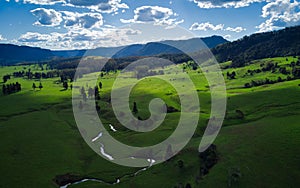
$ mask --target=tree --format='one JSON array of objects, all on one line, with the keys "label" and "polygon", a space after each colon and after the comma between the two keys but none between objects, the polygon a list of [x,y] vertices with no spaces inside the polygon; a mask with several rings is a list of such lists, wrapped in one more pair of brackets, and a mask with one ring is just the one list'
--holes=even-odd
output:
[{"label": "tree", "polygon": [[244,86],[246,88],[251,88],[251,84],[249,83],[245,83]]},{"label": "tree", "polygon": [[181,170],[184,166],[184,162],[182,160],[178,160],[180,161],[177,161],[178,166]]},{"label": "tree", "polygon": [[236,111],[237,117],[237,118],[242,119],[244,119],[245,116],[243,112],[242,111],[237,109]]},{"label": "tree", "polygon": [[88,93],[88,97],[91,98],[92,98],[94,94],[94,90],[90,87],[89,86]]},{"label": "tree", "polygon": [[85,92],[84,92],[82,96],[84,101],[86,102],[87,98],[87,96]]},{"label": "tree", "polygon": [[33,90],[35,90],[37,88],[35,83],[33,83],[32,86]]},{"label": "tree", "polygon": [[227,72],[227,78],[230,79],[235,79],[236,73],[234,70],[232,73]]},{"label": "tree", "polygon": [[42,83],[40,81],[39,88],[41,90],[43,88]]},{"label": "tree", "polygon": [[85,93],[85,89],[83,85],[82,88],[80,90],[81,95],[84,95]]},{"label": "tree", "polygon": [[135,101],[133,104],[133,108],[132,112],[136,114],[138,111],[137,107],[137,103]]},{"label": "tree", "polygon": [[3,82],[6,83],[9,78],[10,80],[10,75],[6,75],[4,76],[3,77]]},{"label": "tree", "polygon": [[83,108],[83,104],[81,100],[79,104],[79,109],[82,110]]},{"label": "tree", "polygon": [[6,87],[3,83],[2,90],[2,91],[5,96],[6,92],[7,94]]},{"label": "tree", "polygon": [[21,91],[21,83],[20,85],[17,81],[15,85],[15,90],[17,91]]},{"label": "tree", "polygon": [[99,84],[99,88],[102,89],[102,85],[103,86],[101,81]]},{"label": "tree", "polygon": [[228,187],[231,187],[233,183],[237,183],[242,176],[241,171],[240,173],[240,168],[238,167],[233,167],[235,168],[230,168],[228,171]]},{"label": "tree", "polygon": [[231,78],[234,79],[235,79],[236,73],[234,70],[231,75]]},{"label": "tree", "polygon": [[68,88],[68,84],[65,80],[65,82],[63,82],[63,86],[65,89],[66,91]]},{"label": "tree", "polygon": [[96,104],[96,111],[99,112],[100,112],[100,107],[97,101]]},{"label": "tree", "polygon": [[99,90],[97,86],[96,85],[94,89],[95,91],[95,98],[96,100],[100,100],[100,95]]},{"label": "tree", "polygon": [[293,68],[292,73],[295,78],[300,78],[300,69],[298,68]]}]

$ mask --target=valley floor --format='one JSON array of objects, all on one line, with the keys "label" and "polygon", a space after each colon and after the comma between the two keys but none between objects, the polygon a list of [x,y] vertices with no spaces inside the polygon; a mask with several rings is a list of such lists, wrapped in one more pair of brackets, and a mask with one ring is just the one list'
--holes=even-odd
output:
[{"label": "valley floor", "polygon": [[[254,79],[277,79],[280,75],[284,80],[287,76],[280,73],[258,73],[251,76],[245,74],[248,69],[255,69],[259,67],[261,62],[242,68],[232,69],[225,69],[224,74],[234,71],[238,74],[235,79],[226,79],[228,100],[227,113],[223,126],[215,142],[219,156],[218,162],[205,177],[200,177],[200,164],[198,148],[206,122],[209,117],[209,100],[210,96],[206,86],[205,79],[196,71],[189,71],[192,80],[200,79],[196,84],[200,100],[202,105],[201,109],[200,122],[194,136],[184,150],[167,162],[154,166],[134,177],[124,176],[119,184],[112,185],[96,182],[87,182],[69,187],[185,187],[188,183],[193,187],[297,187],[300,183],[300,96],[300,80],[293,80],[245,88],[244,84]],[[33,91],[32,82],[40,83],[38,80],[30,80],[22,78],[13,78],[7,82],[18,82],[22,84],[22,91],[10,95],[0,96],[0,183],[0,187],[58,187],[54,180],[57,175],[72,174],[80,176],[100,179],[106,182],[113,182],[127,174],[134,174],[140,168],[133,168],[118,166],[102,158],[92,151],[84,141],[78,130],[73,116],[71,100],[72,90],[63,90],[61,83],[57,84],[58,78],[42,79],[43,88]],[[115,73],[110,73],[101,79],[103,86],[99,103],[101,108],[100,118],[103,118],[108,131],[117,139],[126,143],[134,145],[150,145],[166,138],[175,130],[179,112],[170,113],[166,118],[166,123],[152,133],[142,134],[137,134],[123,128],[112,115],[113,113],[108,101],[111,87],[115,77]],[[149,114],[147,101],[154,97],[163,98],[171,107],[180,108],[179,102],[173,88],[165,85],[154,79],[146,79],[137,86],[132,94],[139,108],[138,115],[145,119]],[[14,67],[0,67],[0,76],[23,68],[21,65]],[[284,58],[276,58],[271,61],[277,61],[283,65],[288,64],[295,59],[289,56],[289,62]],[[109,124],[113,125],[117,132],[110,130]],[[183,161],[183,167],[179,167],[179,160]],[[139,97],[144,91],[148,94]],[[88,80],[88,76],[82,78]]]}]

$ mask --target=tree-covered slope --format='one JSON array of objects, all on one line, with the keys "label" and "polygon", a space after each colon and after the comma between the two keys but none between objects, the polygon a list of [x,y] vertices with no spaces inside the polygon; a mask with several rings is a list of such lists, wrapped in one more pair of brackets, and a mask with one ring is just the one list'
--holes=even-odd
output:
[{"label": "tree-covered slope", "polygon": [[213,54],[214,54],[219,62],[233,61],[232,67],[237,67],[244,66],[246,62],[257,59],[282,56],[300,55],[300,26],[295,27],[291,27],[276,31],[261,33],[254,34],[250,36],[246,36],[236,41],[220,45],[212,49]]}]

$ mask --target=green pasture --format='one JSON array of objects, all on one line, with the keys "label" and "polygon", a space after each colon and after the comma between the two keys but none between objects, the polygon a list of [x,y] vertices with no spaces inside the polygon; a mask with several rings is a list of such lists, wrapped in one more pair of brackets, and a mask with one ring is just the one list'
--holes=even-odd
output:
[{"label": "green pasture", "polygon": [[[104,159],[92,151],[84,141],[77,128],[72,111],[72,89],[64,90],[59,78],[35,80],[30,80],[23,78],[11,78],[7,83],[20,82],[23,91],[8,95],[0,95],[0,175],[0,187],[57,187],[53,180],[55,176],[69,173],[85,177],[97,178],[109,182],[115,182],[117,178],[123,177],[119,184],[111,185],[95,182],[87,182],[69,187],[176,187],[185,186],[188,182],[194,187],[228,187],[229,183],[233,187],[298,187],[300,174],[300,129],[298,121],[300,121],[300,80],[289,81],[249,88],[243,88],[244,84],[252,80],[286,78],[286,76],[278,72],[273,73],[267,72],[244,76],[247,71],[259,68],[261,63],[276,62],[281,66],[285,66],[289,69],[288,65],[297,59],[290,57],[280,57],[254,61],[246,67],[223,69],[227,90],[227,106],[226,117],[222,128],[215,142],[219,156],[219,162],[210,170],[209,174],[199,179],[200,162],[197,150],[210,113],[210,92],[207,81],[203,73],[198,70],[187,70],[188,74],[195,85],[195,91],[199,97],[200,103],[200,116],[198,126],[193,137],[186,147],[177,155],[168,161],[150,168],[134,177],[130,176],[140,169],[119,166]],[[99,116],[107,129],[113,137],[122,142],[135,146],[146,146],[158,143],[167,138],[176,129],[179,118],[180,112],[169,113],[161,126],[149,133],[138,133],[127,129],[118,122],[111,107],[110,101],[110,95],[115,79],[120,73],[109,72],[101,78],[98,73],[88,74],[77,81],[86,88],[93,87],[101,81],[103,87],[100,91],[100,108]],[[146,120],[150,115],[148,108],[150,101],[154,98],[161,98],[168,105],[180,111],[180,101],[174,87],[156,77],[149,77],[140,80],[131,93],[130,100],[130,108],[134,107],[132,102],[137,102],[138,112],[135,116]],[[7,74],[31,68],[33,72],[42,71],[40,66],[31,65],[23,66],[0,67],[0,78]],[[242,175],[234,182],[230,174],[230,169],[234,169]],[[119,87],[137,80],[129,75]],[[236,71],[236,79],[226,79],[226,73]],[[41,81],[43,88],[33,90],[32,83],[38,85]],[[108,124],[112,124],[118,131],[114,132],[110,131]],[[186,87],[186,80],[181,80],[179,86]],[[183,168],[179,168],[178,163],[179,159],[184,162]],[[73,92],[79,94],[80,88],[74,87]],[[168,80],[172,79],[171,75],[165,74],[164,77]],[[225,62],[221,67],[228,66],[231,62]],[[242,111],[242,116],[237,111]],[[48,69],[44,66],[44,72]],[[187,94],[192,92],[187,90]]]}]

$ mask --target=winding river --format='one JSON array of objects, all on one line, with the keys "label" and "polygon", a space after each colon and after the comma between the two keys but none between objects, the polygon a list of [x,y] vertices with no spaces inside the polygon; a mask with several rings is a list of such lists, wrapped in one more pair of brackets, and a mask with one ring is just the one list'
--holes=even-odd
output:
[{"label": "winding river", "polygon": [[[63,186],[60,186],[60,188],[67,188],[71,185],[75,185],[83,183],[88,181],[102,183],[109,185],[114,185],[120,183],[122,178],[124,178],[130,176],[136,176],[140,173],[147,170],[148,169],[156,162],[154,159],[147,159],[148,163],[149,161],[149,166],[144,168],[140,169],[137,171],[131,174],[127,174],[117,179],[116,180],[116,181],[112,183],[108,182],[106,182],[103,180],[95,178],[85,178],[76,182],[72,183],[69,183]],[[105,145],[101,144],[100,151],[102,155],[106,157],[106,158],[110,160],[114,160],[113,156],[110,155],[105,152],[104,146]],[[96,142],[101,136],[102,138],[103,133],[101,131],[96,137],[92,139],[92,142]],[[110,123],[110,129],[115,132],[117,131]],[[133,159],[134,159],[134,157],[130,157]]]}]

